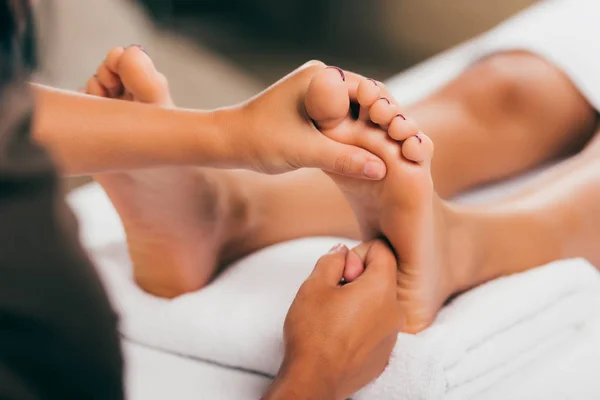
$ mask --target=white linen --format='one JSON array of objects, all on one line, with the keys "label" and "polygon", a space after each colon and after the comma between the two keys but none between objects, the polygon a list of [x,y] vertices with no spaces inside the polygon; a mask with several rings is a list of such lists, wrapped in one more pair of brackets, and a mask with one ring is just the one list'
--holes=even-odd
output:
[{"label": "white linen", "polygon": [[[578,342],[582,328],[600,318],[600,276],[595,269],[582,260],[570,260],[491,282],[457,298],[440,313],[433,326],[419,335],[399,335],[398,345],[389,367],[380,379],[357,395],[357,399],[392,399],[400,397],[410,399],[466,398],[480,393],[515,373],[533,373],[526,366],[559,347],[572,342]],[[171,300],[158,299],[144,293],[135,286],[129,275],[126,250],[122,241],[111,242],[96,236],[95,241],[104,243],[92,250],[97,266],[108,288],[114,305],[122,317],[121,333],[132,341],[178,354],[271,375],[276,373],[282,357],[281,331],[285,315],[298,287],[310,272],[317,258],[328,250],[338,240],[323,238],[307,239],[281,244],[253,254],[230,268],[206,289]],[[82,232],[101,232],[93,223],[99,223],[105,236],[119,237],[119,226],[108,201],[97,186],[91,186],[75,194],[75,208],[81,214],[82,196],[92,201],[84,207],[93,207],[95,216],[82,222]]]},{"label": "white linen", "polygon": [[167,399],[182,400],[256,400],[261,398],[270,383],[270,379],[263,376],[212,364],[153,349],[124,340],[123,347],[125,366],[126,398],[130,400],[163,400]]}]

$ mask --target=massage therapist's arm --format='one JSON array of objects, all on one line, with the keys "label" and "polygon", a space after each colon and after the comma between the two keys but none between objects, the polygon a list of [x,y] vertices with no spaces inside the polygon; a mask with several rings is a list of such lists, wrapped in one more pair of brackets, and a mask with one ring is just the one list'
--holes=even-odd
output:
[{"label": "massage therapist's arm", "polygon": [[325,67],[322,63],[307,63],[246,103],[231,108],[209,111],[170,109],[138,103],[100,98],[34,85],[37,105],[35,114],[34,137],[51,152],[63,173],[67,175],[90,174],[120,170],[176,165],[190,165],[223,168],[244,168],[266,173],[281,173],[304,167],[317,168],[358,178],[367,178],[363,173],[365,164],[371,160],[381,162],[383,174],[385,170],[384,162],[365,150],[339,143],[327,138],[318,131],[303,110],[304,97],[313,76]]},{"label": "massage therapist's arm", "polygon": [[[343,400],[379,376],[386,366],[400,330],[404,321],[396,291],[396,261],[388,246],[379,241],[364,243],[350,253],[345,247],[334,250],[320,259],[311,275],[300,289],[290,309],[284,327],[285,355],[281,370],[262,400]],[[338,285],[347,262],[363,262],[366,270],[357,280],[343,286]]]}]

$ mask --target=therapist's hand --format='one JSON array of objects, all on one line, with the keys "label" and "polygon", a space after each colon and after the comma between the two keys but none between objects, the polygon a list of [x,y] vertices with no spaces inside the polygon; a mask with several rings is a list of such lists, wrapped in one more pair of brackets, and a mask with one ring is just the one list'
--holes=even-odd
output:
[{"label": "therapist's hand", "polygon": [[[305,96],[312,78],[326,67],[322,62],[312,61],[302,66],[244,104],[225,111],[233,135],[229,141],[235,154],[244,155],[244,168],[271,174],[283,173],[300,168],[318,168],[333,173],[361,179],[382,179],[385,175],[385,165],[381,159],[363,149],[339,143],[321,134],[307,115],[304,104]],[[366,176],[364,172],[367,161],[380,161],[381,165],[377,176]],[[372,173],[378,169],[367,168]]]},{"label": "therapist's hand", "polygon": [[[335,249],[320,259],[311,275],[301,287],[290,309],[284,325],[285,357],[279,374],[265,399],[287,399],[291,400],[310,399],[332,400],[345,399],[380,375],[386,366],[404,320],[397,296],[396,281],[396,260],[390,249],[382,241],[373,241],[362,245],[350,252],[344,247]],[[347,263],[358,263],[364,264],[365,272],[354,281],[343,286],[339,284]]]}]

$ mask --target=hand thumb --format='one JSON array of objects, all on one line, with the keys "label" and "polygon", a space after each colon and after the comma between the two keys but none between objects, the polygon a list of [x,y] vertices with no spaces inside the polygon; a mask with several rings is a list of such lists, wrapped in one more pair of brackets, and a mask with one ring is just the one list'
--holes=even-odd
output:
[{"label": "hand thumb", "polygon": [[311,166],[322,169],[327,172],[352,178],[377,180],[384,179],[386,172],[386,167],[384,162],[378,157],[365,150],[358,147],[344,144],[327,139],[327,141],[321,142],[313,154],[314,159],[317,165]]},{"label": "hand thumb", "polygon": [[346,246],[339,244],[331,248],[330,252],[320,258],[316,264],[310,277],[329,286],[335,286],[339,284],[343,276],[346,263],[346,258],[349,250]]}]

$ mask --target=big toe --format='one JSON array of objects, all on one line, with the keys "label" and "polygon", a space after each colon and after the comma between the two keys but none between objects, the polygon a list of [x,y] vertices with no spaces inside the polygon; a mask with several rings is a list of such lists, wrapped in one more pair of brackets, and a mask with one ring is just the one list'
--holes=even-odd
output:
[{"label": "big toe", "polygon": [[305,101],[305,105],[308,116],[313,120],[319,129],[331,129],[336,127],[345,119],[349,112],[350,106],[350,102],[347,88],[345,82],[345,73],[340,69],[336,67],[328,67],[317,74],[312,80],[307,91]]},{"label": "big toe", "polygon": [[146,52],[139,46],[131,46],[124,50],[118,64],[118,73],[127,92],[131,93],[134,99],[141,102],[165,105],[171,105],[171,100],[167,81],[163,74],[158,72],[153,62]]}]

